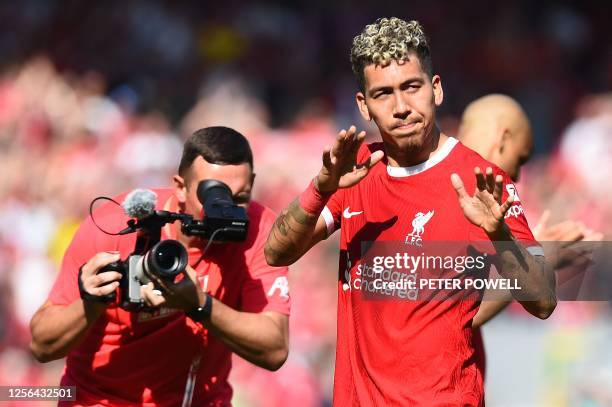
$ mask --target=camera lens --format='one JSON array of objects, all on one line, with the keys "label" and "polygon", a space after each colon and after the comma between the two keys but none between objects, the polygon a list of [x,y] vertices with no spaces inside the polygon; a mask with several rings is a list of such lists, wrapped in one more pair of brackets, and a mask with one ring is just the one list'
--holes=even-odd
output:
[{"label": "camera lens", "polygon": [[175,276],[183,271],[187,265],[188,259],[187,251],[181,243],[175,240],[165,240],[156,244],[145,256],[145,268],[147,273],[155,274],[157,277],[168,280],[173,280]]},{"label": "camera lens", "polygon": [[168,270],[168,269],[172,269],[176,268],[177,263],[178,259],[170,253],[163,251],[159,251],[154,254],[156,257],[156,262],[160,268]]}]

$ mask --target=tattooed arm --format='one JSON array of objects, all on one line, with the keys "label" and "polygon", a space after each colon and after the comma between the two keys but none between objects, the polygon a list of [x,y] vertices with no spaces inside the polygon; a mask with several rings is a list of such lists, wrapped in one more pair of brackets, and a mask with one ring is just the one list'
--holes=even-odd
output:
[{"label": "tattooed arm", "polygon": [[322,216],[317,216],[309,213],[300,207],[299,203],[299,199],[295,198],[288,207],[284,209],[277,219],[269,235],[265,248],[265,254],[267,262],[271,265],[275,266],[290,265],[296,261],[312,247],[317,243],[327,237],[327,231],[326,224]]},{"label": "tattooed arm", "polygon": [[316,196],[319,205],[315,205],[304,208],[300,205],[300,199],[296,198],[279,216],[270,232],[265,248],[265,254],[268,264],[275,266],[289,265],[295,262],[313,246],[318,242],[326,238],[327,234],[326,224],[320,214],[325,204],[325,197],[329,198],[338,188],[345,188],[355,185],[365,177],[369,171],[384,155],[381,151],[375,152],[362,163],[357,164],[356,160],[358,151],[365,138],[365,132],[357,133],[356,128],[352,126],[347,130],[341,130],[333,146],[325,148],[322,158],[323,163],[322,167],[314,181],[314,195],[312,190],[310,199]]}]

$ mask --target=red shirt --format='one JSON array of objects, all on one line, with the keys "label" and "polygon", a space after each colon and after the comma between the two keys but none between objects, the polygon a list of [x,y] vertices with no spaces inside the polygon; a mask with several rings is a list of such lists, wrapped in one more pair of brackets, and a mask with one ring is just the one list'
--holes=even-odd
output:
[{"label": "red shirt", "polygon": [[[480,303],[472,298],[454,301],[424,301],[408,297],[402,299],[374,300],[367,296],[362,251],[362,242],[397,242],[401,245],[422,241],[489,241],[482,229],[472,224],[465,218],[450,180],[451,172],[459,173],[470,195],[475,189],[474,167],[479,165],[482,170],[491,165],[496,173],[503,172],[453,138],[449,138],[437,153],[424,163],[408,168],[388,167],[386,157],[373,168],[366,178],[356,185],[336,192],[322,213],[330,233],[341,226],[338,292],[338,330],[334,391],[334,405],[341,406],[430,406],[483,405],[483,360],[471,323]],[[506,221],[515,238],[537,245],[529,229],[519,202],[516,198]],[[382,142],[361,147],[358,159],[362,161],[375,150],[383,150]],[[504,174],[504,201],[510,191],[518,196],[508,177]],[[420,217],[427,221],[419,225],[415,220]]]},{"label": "red shirt", "polygon": [[[220,340],[177,310],[162,309],[153,314],[142,312],[132,314],[112,304],[92,326],[83,341],[68,354],[61,384],[76,386],[77,405],[151,405],[172,406],[181,405],[185,394],[193,386],[193,406],[229,406],[233,391],[227,381],[231,365],[231,352]],[[263,251],[268,232],[276,218],[274,212],[256,202],[251,202],[248,209],[250,224],[247,239],[243,242],[212,244],[200,262],[201,249],[189,248],[189,262],[196,270],[203,290],[232,308],[247,312],[274,311],[288,315],[290,306],[286,267],[271,267],[267,265]],[[79,267],[100,251],[119,250],[124,261],[134,249],[136,234],[117,237],[102,233],[88,217],[81,225],[64,257],[62,267],[48,299],[54,304],[67,305],[80,298],[77,279]],[[123,228],[127,219],[120,208],[109,202],[94,212],[94,219],[105,231],[116,232]],[[173,198],[171,190],[154,190],[158,195],[158,210]],[[162,231],[162,239],[173,238],[173,227],[167,225]],[[114,199],[118,202],[124,200],[121,196]]]}]

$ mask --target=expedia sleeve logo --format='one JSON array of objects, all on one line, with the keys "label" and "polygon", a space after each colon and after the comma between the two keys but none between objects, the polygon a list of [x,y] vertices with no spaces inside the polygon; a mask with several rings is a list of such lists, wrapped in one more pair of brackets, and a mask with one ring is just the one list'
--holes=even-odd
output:
[{"label": "expedia sleeve logo", "polygon": [[510,217],[518,218],[524,214],[524,209],[520,203],[520,199],[517,192],[516,188],[514,184],[507,184],[506,187],[508,194],[514,198],[513,205],[509,208],[504,217],[506,219]]},{"label": "expedia sleeve logo", "polygon": [[514,199],[514,202],[520,202],[520,199],[517,192],[516,188],[514,184],[506,184],[506,189],[510,197],[511,195]]}]

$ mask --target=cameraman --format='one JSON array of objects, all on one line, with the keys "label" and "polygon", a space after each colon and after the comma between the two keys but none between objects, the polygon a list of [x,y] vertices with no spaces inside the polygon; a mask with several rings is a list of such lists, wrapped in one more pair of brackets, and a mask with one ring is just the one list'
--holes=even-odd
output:
[{"label": "cameraman", "polygon": [[[190,214],[196,219],[202,219],[202,206],[195,192],[200,181],[210,179],[222,181],[230,187],[235,203],[247,208],[250,225],[245,242],[212,243],[204,255],[205,240],[183,234],[179,222],[164,225],[160,239],[177,239],[188,249],[189,261],[183,280],[154,288],[152,283],[141,287],[142,296],[154,312],[129,312],[103,297],[117,291],[121,274],[115,271],[99,271],[111,262],[126,259],[134,250],[136,235],[112,236],[99,231],[89,216],[81,225],[65,255],[60,271],[47,301],[34,315],[31,322],[31,351],[40,362],[67,357],[61,386],[76,386],[77,405],[230,405],[232,390],[227,380],[231,365],[231,351],[255,364],[272,371],[280,368],[288,356],[288,328],[289,298],[286,267],[268,267],[263,252],[266,237],[276,217],[271,210],[250,199],[254,179],[252,154],[248,141],[239,133],[226,127],[210,127],[196,131],[185,144],[178,172],[173,178],[174,189],[157,189],[157,209]],[[116,205],[107,202],[94,212],[93,220],[107,230],[118,231],[125,226],[126,217]],[[115,198],[119,203],[124,196]]]}]

